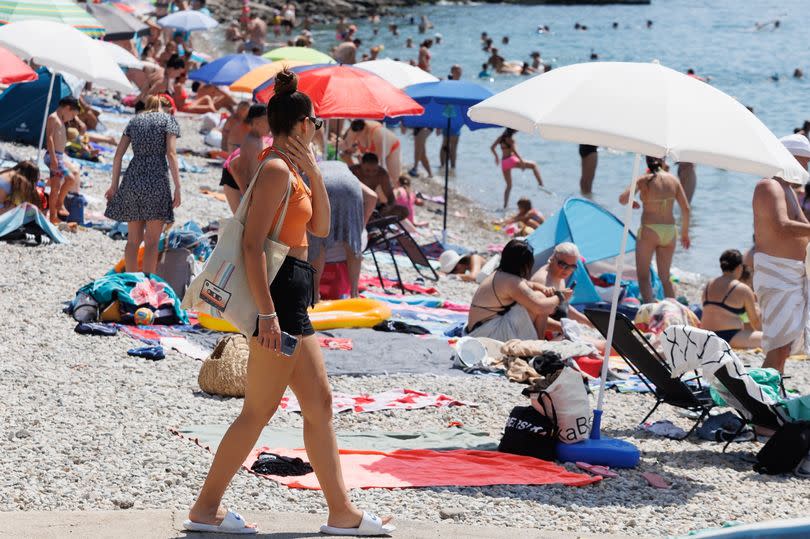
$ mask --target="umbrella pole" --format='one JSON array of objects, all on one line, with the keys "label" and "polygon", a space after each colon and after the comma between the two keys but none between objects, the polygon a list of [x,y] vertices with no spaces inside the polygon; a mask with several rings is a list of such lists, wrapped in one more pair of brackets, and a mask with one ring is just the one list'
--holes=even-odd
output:
[{"label": "umbrella pole", "polygon": [[[449,148],[445,151],[448,152],[448,159],[445,164],[444,193],[444,207],[443,224],[442,241],[443,247],[447,242],[447,226],[448,206],[449,196],[448,198],[449,168]],[[449,145],[449,137],[451,125],[451,119],[448,115],[446,136]]]},{"label": "umbrella pole", "polygon": [[52,98],[52,94],[56,75],[57,72],[51,71],[51,77],[46,102],[41,130],[37,152],[37,159],[36,163],[38,168],[41,164],[42,152],[42,146],[45,134],[48,115],[49,115],[49,110]]},{"label": "umbrella pole", "polygon": [[591,434],[591,439],[600,439],[601,420],[604,397],[606,389],[606,379],[609,366],[609,359],[612,346],[619,295],[621,288],[621,278],[623,273],[629,227],[632,216],[633,202],[640,165],[640,154],[636,154],[634,163],[630,189],[630,196],[625,213],[624,223],[619,255],[616,264],[616,275],[613,290],[608,330],[606,337],[605,351],[601,373],[601,381],[596,410],[594,412],[593,424]]}]

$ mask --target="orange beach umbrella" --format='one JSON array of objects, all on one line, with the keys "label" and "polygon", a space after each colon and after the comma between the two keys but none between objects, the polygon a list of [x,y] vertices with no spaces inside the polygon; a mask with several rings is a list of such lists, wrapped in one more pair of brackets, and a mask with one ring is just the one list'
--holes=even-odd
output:
[{"label": "orange beach umbrella", "polygon": [[230,91],[237,92],[252,93],[259,86],[271,79],[285,67],[293,68],[312,64],[311,62],[291,60],[283,60],[269,63],[259,66],[250,71],[235,81],[229,87]]}]

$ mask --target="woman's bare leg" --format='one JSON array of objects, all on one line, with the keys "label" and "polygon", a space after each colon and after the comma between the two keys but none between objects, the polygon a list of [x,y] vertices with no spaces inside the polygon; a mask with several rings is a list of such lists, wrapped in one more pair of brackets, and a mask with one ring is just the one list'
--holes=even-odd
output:
[{"label": "woman's bare leg", "polygon": [[530,169],[535,176],[536,180],[541,187],[542,185],[542,181],[538,165],[532,161],[525,161],[516,165],[516,167],[522,170]]},{"label": "woman's bare leg", "polygon": [[326,500],[329,512],[328,525],[340,528],[356,528],[361,522],[363,513],[355,507],[350,500],[343,478],[336,439],[332,423],[332,396],[320,348],[316,336],[303,337],[299,345],[299,357],[289,384],[299,401],[304,421],[304,440],[306,451]]},{"label": "woman's bare leg", "polygon": [[670,277],[671,266],[677,243],[674,239],[669,245],[656,247],[656,261],[659,277],[662,281],[665,297],[676,297],[675,289]]},{"label": "woman's bare leg", "polygon": [[505,210],[508,206],[509,197],[512,187],[512,178],[511,169],[507,170],[503,170],[503,175],[506,185],[504,193],[504,203],[503,207]]},{"label": "woman's bare leg", "polygon": [[[651,282],[650,268],[652,257],[659,240],[657,234],[642,226],[641,232],[637,238],[636,249],[636,270],[638,278],[639,286],[642,297],[642,303],[650,303],[654,301],[654,297]],[[621,279],[618,275],[616,278]]]},{"label": "woman's bare leg", "polygon": [[735,334],[730,343],[733,348],[742,349],[746,349],[761,348],[762,344],[762,331],[753,331],[748,329],[744,329]]},{"label": "woman's bare leg", "polygon": [[160,237],[166,222],[160,221],[147,221],[145,227],[144,242],[143,273],[155,273],[157,268],[158,258],[158,248]]},{"label": "woman's bare leg", "polygon": [[347,271],[348,273],[351,286],[351,297],[355,298],[359,296],[359,279],[361,271],[362,261],[362,254],[355,254],[348,243],[344,243],[344,248],[346,256]]},{"label": "woman's bare leg", "polygon": [[456,160],[457,150],[459,139],[459,135],[451,135],[448,142],[449,148],[449,160],[451,169],[456,169]]},{"label": "woman's bare leg", "polygon": [[125,271],[131,273],[139,271],[138,264],[138,253],[144,237],[146,221],[133,221],[127,223],[127,229],[128,231],[124,254],[125,266]]},{"label": "woman's bare leg", "polygon": [[219,525],[226,514],[226,509],[219,505],[228,485],[254,446],[263,428],[275,413],[287,387],[293,372],[302,355],[301,346],[291,358],[261,347],[256,338],[250,338],[250,354],[248,359],[246,392],[242,410],[226,432],[217,450],[212,464],[200,493],[189,513],[189,519],[194,522]]}]

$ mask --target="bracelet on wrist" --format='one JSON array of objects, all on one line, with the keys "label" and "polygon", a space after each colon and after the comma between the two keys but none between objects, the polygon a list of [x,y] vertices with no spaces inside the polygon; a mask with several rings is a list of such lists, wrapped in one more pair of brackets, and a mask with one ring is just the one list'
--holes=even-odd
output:
[{"label": "bracelet on wrist", "polygon": [[277,318],[278,316],[276,312],[271,312],[273,313],[269,313],[265,314],[261,313],[258,314],[258,318],[261,320],[271,320]]}]

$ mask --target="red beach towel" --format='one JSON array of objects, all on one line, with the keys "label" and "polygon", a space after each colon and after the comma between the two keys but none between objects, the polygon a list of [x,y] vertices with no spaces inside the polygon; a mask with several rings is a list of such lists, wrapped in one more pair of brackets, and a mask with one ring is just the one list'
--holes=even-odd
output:
[{"label": "red beach towel", "polygon": [[[600,481],[602,476],[592,476],[571,472],[553,463],[529,457],[491,451],[463,450],[442,451],[424,450],[400,450],[388,453],[376,451],[344,450],[340,449],[340,460],[347,488],[405,488],[439,486],[480,486],[510,484],[529,485],[561,484],[571,486],[585,486]],[[286,477],[268,475],[263,476],[292,488],[319,490],[319,484],[314,472],[303,476]],[[308,460],[306,453],[303,449],[273,449],[262,447],[253,450],[243,465],[249,470],[260,452],[269,452]]]}]

